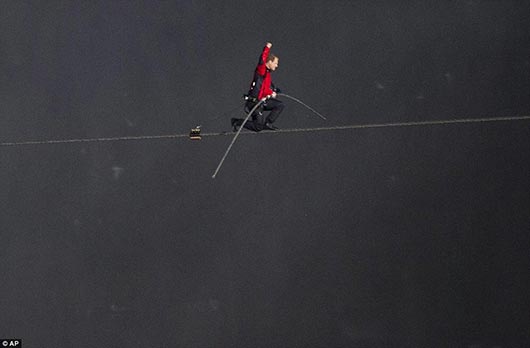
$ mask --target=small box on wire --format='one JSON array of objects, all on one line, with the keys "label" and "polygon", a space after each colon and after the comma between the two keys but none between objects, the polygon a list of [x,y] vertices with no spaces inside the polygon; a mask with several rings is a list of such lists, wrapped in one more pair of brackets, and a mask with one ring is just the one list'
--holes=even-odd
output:
[{"label": "small box on wire", "polygon": [[200,126],[198,126],[196,127],[191,129],[190,134],[189,136],[191,140],[200,140],[202,139],[201,135],[201,131]]}]

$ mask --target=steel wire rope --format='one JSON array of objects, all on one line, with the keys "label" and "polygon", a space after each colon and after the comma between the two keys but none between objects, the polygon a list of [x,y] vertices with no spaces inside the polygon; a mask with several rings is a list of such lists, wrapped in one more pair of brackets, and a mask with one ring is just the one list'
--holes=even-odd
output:
[{"label": "steel wire rope", "polygon": [[[446,125],[472,123],[479,123],[517,121],[521,121],[530,120],[530,116],[507,116],[503,117],[469,118],[426,121],[419,121],[371,124],[358,124],[338,126],[282,129],[265,133],[268,134],[274,134],[304,132],[312,132],[342,130],[355,129],[383,128],[398,127],[408,127],[438,125]],[[0,146],[5,147],[27,146],[34,145],[70,144],[77,143],[103,142],[120,141],[131,141],[152,140],[165,139],[188,138],[190,134],[176,134],[154,135],[134,136],[112,137],[59,139],[45,140],[1,142]],[[202,133],[201,137],[226,136],[233,134],[225,131],[226,132],[218,132]],[[241,132],[245,135],[256,135],[260,133],[250,132]]]}]

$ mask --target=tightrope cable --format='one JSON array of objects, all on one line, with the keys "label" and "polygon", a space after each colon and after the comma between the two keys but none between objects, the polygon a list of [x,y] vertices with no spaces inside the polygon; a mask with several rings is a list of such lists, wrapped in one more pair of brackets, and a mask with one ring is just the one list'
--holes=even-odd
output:
[{"label": "tightrope cable", "polygon": [[[312,132],[359,129],[400,127],[411,127],[437,125],[446,125],[470,123],[504,122],[511,121],[521,121],[530,120],[530,116],[508,116],[504,117],[474,118],[441,120],[405,122],[395,123],[364,124],[321,127],[280,129],[275,131],[265,132],[269,135],[274,134],[304,132]],[[139,136],[108,137],[90,138],[79,138],[46,140],[24,141],[1,142],[0,146],[5,147],[27,146],[34,145],[70,144],[79,143],[105,142],[124,141],[136,141],[165,139],[188,138],[190,133],[184,134],[149,135]],[[234,133],[223,131],[225,132],[219,132],[201,133],[201,137],[229,136]],[[249,132],[242,132],[243,135],[256,135],[260,133],[248,131]]]}]

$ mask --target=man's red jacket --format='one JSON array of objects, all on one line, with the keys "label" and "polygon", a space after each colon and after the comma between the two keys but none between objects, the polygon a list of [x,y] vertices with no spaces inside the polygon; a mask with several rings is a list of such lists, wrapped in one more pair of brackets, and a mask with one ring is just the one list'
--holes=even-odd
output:
[{"label": "man's red jacket", "polygon": [[272,88],[272,81],[270,72],[266,66],[266,60],[268,56],[270,51],[269,47],[265,46],[261,55],[257,66],[254,74],[254,78],[251,85],[248,95],[259,100],[270,95],[274,92]]}]

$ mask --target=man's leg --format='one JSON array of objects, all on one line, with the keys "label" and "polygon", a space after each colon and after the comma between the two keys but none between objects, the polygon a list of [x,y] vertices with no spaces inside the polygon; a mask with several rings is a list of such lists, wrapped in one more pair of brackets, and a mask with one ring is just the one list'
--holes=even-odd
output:
[{"label": "man's leg", "polygon": [[[255,111],[251,117],[252,119],[247,121],[243,127],[252,131],[259,132],[265,128],[265,117],[262,111],[258,108],[259,109]],[[234,131],[237,131],[237,127],[241,126],[244,120],[244,119],[231,118],[233,119],[231,120]],[[249,101],[245,105],[244,109],[247,116],[249,112],[256,104]]]},{"label": "man's leg", "polygon": [[258,113],[253,115],[252,116],[252,120],[247,121],[247,122],[244,127],[244,128],[257,132],[261,131],[266,128],[265,127],[265,115],[261,112]]},{"label": "man's leg", "polygon": [[266,101],[266,105],[264,106],[264,110],[267,111],[271,111],[267,118],[266,119],[266,123],[274,123],[284,109],[284,105],[283,102],[277,99],[271,99]]}]

